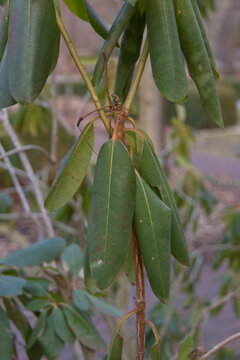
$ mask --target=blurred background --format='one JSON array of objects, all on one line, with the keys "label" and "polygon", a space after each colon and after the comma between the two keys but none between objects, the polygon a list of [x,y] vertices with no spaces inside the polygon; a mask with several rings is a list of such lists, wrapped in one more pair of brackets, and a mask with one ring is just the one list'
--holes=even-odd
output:
[{"label": "blurred background", "polygon": [[[192,258],[191,269],[183,269],[173,263],[173,284],[172,297],[167,305],[162,305],[147,291],[147,297],[149,316],[160,329],[161,336],[171,340],[162,341],[166,359],[171,359],[176,345],[187,332],[196,337],[199,347],[202,343],[207,350],[226,337],[239,331],[240,301],[240,141],[240,0],[215,0],[215,7],[212,1],[200,0],[200,5],[206,5],[205,25],[220,74],[217,84],[226,131],[219,130],[211,123],[203,109],[195,86],[189,78],[189,99],[183,106],[177,106],[163,99],[153,83],[150,65],[148,64],[131,114],[138,126],[146,130],[153,140],[157,152],[163,163],[174,193],[184,226]],[[60,56],[56,69],[44,89],[40,98],[30,105],[13,107],[9,112],[10,120],[22,144],[33,144],[43,147],[59,160],[68,152],[79,132],[76,124],[79,117],[94,109],[87,90],[63,41],[61,41]],[[0,251],[1,257],[14,250],[36,241],[39,233],[36,223],[28,216],[21,218],[19,214],[22,208],[10,175],[2,158],[0,164]],[[84,236],[86,224],[85,216],[88,208],[96,154],[107,136],[101,122],[97,121],[92,169],[73,201],[51,215],[56,231],[65,234],[66,239],[74,239],[84,245]],[[62,17],[71,38],[88,71],[92,72],[103,41],[91,28],[89,24],[78,19],[62,2]],[[42,192],[44,197],[59,167],[58,163],[54,165],[38,152],[34,151],[27,154],[37,177],[43,183]],[[134,296],[134,289],[127,285],[127,280],[122,276],[109,292],[111,299],[124,310],[130,309],[132,304],[126,298]],[[119,0],[92,0],[91,3],[107,24],[111,25],[123,2]],[[18,154],[14,154],[11,160],[33,211],[38,212],[30,182],[26,179]],[[236,341],[219,352],[214,360],[240,360],[240,342]],[[108,64],[108,77],[110,92],[113,91],[114,77],[119,49],[115,49],[114,54]],[[13,146],[7,134],[1,128],[0,137],[6,151],[12,150]],[[98,314],[95,319],[98,327],[106,332],[106,341],[109,342],[109,331]],[[54,121],[57,128],[58,140],[52,150],[52,132]],[[104,81],[98,89],[99,96],[107,103]],[[72,350],[66,348],[60,359],[74,359]],[[129,348],[125,359],[132,359],[131,354],[134,348],[129,340]],[[147,333],[149,344],[153,341],[151,333]],[[81,125],[82,130],[90,118],[86,118]],[[122,293],[124,286],[129,289]]]}]

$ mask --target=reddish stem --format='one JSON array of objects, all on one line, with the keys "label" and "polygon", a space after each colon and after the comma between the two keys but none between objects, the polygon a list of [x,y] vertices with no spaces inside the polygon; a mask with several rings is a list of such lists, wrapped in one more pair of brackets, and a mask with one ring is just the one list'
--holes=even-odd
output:
[{"label": "reddish stem", "polygon": [[137,341],[136,348],[136,360],[144,360],[145,340],[145,295],[144,282],[143,267],[142,260],[138,244],[136,231],[133,225],[132,232],[132,246],[134,259],[136,278],[136,307],[137,311],[136,316]]}]

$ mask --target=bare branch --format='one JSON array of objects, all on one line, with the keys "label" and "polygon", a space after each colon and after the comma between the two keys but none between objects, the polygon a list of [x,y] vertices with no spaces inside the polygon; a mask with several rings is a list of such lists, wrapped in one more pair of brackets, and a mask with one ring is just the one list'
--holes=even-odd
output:
[{"label": "bare branch", "polygon": [[228,337],[216,345],[204,355],[202,356],[201,360],[206,360],[213,356],[215,353],[228,344],[238,339],[240,339],[240,332],[237,333]]},{"label": "bare branch", "polygon": [[0,160],[4,159],[5,157],[9,157],[17,153],[24,151],[30,151],[35,150],[41,152],[51,163],[55,163],[48,152],[43,148],[37,145],[27,145],[23,146],[18,147],[20,148],[15,148],[5,153],[0,156]]}]

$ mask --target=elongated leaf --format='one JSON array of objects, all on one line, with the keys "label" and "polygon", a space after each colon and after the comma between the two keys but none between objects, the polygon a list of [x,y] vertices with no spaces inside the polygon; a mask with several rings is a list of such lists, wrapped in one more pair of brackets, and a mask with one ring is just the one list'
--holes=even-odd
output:
[{"label": "elongated leaf", "polygon": [[14,105],[16,102],[11,93],[9,88],[8,77],[7,66],[8,68],[7,61],[7,47],[6,47],[1,60],[0,65],[0,109]]},{"label": "elongated leaf", "polygon": [[90,303],[87,295],[88,294],[83,291],[78,289],[74,289],[73,292],[73,301],[77,308],[81,310],[86,311],[90,309]]},{"label": "elongated leaf", "polygon": [[92,294],[96,294],[98,291],[98,289],[94,281],[90,271],[89,256],[89,250],[88,248],[89,246],[87,242],[85,257],[84,270],[84,280],[87,291]]},{"label": "elongated leaf", "polygon": [[179,344],[179,360],[189,360],[189,356],[192,350],[193,346],[193,340],[191,336],[187,334],[184,338]]},{"label": "elongated leaf", "polygon": [[152,69],[155,82],[159,90],[167,99],[176,103],[183,103],[186,99],[188,88],[187,80],[184,67],[183,55],[181,50],[173,4],[173,0],[148,0],[146,3],[146,16],[148,32],[149,46]]},{"label": "elongated leaf", "polygon": [[105,39],[106,39],[109,30],[108,27],[100,17],[88,1],[89,0],[63,0],[72,12],[83,20],[89,22],[94,30],[101,36]]},{"label": "elongated leaf", "polygon": [[124,145],[117,139],[114,143],[111,139],[103,145],[100,151],[97,162],[91,202],[88,217],[88,231],[87,238],[89,249],[90,270],[96,285],[101,289],[108,287],[115,278],[122,266],[127,256],[130,244],[132,221],[134,209],[135,189],[135,178],[132,163],[128,152]]},{"label": "elongated leaf", "polygon": [[30,350],[36,342],[39,334],[42,329],[44,326],[46,322],[47,316],[47,311],[45,311],[41,313],[30,335],[27,341],[27,349]]},{"label": "elongated leaf", "polygon": [[8,319],[6,314],[0,305],[0,360],[12,360],[13,346],[13,337]]},{"label": "elongated leaf", "polygon": [[22,311],[23,310],[20,310],[16,303],[13,299],[11,300],[7,298],[5,298],[3,299],[5,308],[7,313],[8,318],[14,323],[17,328],[21,333],[24,339],[25,338],[26,338],[30,332],[30,326],[27,320]]},{"label": "elongated leaf", "polygon": [[80,269],[82,266],[83,261],[83,257],[82,252],[80,248],[77,244],[72,244],[66,248],[63,253],[63,258],[67,265],[71,273],[74,277],[77,277]]},{"label": "elongated leaf", "polygon": [[135,208],[134,221],[138,238],[139,245],[144,264],[146,269],[151,287],[156,296],[161,300],[167,300],[169,295],[170,283],[170,261],[171,239],[171,211],[151,189],[147,183],[136,173],[137,188],[136,197],[136,204]]},{"label": "elongated leaf", "polygon": [[189,72],[195,83],[198,89],[203,107],[212,121],[216,123],[220,128],[224,128],[220,103],[216,88],[215,81],[208,55],[200,29],[192,5],[191,0],[175,0],[176,16],[181,44],[187,63]]},{"label": "elongated leaf", "polygon": [[84,314],[82,312],[78,311],[72,307],[68,306],[64,308],[64,313],[67,319],[67,321],[70,327],[76,336],[83,344],[92,349],[104,349],[106,345],[94,327]]},{"label": "elongated leaf", "polygon": [[35,298],[27,303],[26,308],[28,310],[33,312],[37,312],[39,311],[48,305],[49,305],[49,298],[47,297],[38,297],[40,298]]},{"label": "elongated leaf", "polygon": [[3,264],[13,266],[32,266],[39,265],[44,262],[49,262],[59,257],[61,254],[66,244],[64,239],[55,237],[57,238],[49,238],[29,246],[15,251],[8,255],[4,259],[0,259],[0,263]]},{"label": "elongated leaf", "polygon": [[53,315],[51,314],[50,314],[47,319],[46,326],[42,335],[40,339],[41,346],[43,347],[44,354],[51,358],[55,358],[60,355],[62,351],[64,346],[64,342],[59,338],[55,331]]},{"label": "elongated leaf", "polygon": [[105,301],[100,299],[95,296],[93,296],[86,292],[84,292],[86,295],[94,305],[97,308],[101,310],[101,312],[114,316],[122,317],[124,314],[122,311],[115,306]]},{"label": "elongated leaf", "polygon": [[26,104],[32,101],[38,96],[44,85],[51,69],[54,50],[54,46],[56,39],[59,35],[56,19],[54,5],[52,0],[12,0],[11,5],[9,21],[8,42],[8,72],[9,84],[12,95],[19,103]]},{"label": "elongated leaf", "polygon": [[137,283],[136,282],[135,267],[134,261],[132,248],[130,247],[128,255],[123,265],[122,270],[129,279],[129,281],[133,284]]},{"label": "elongated leaf", "polygon": [[20,295],[22,292],[26,281],[23,279],[18,277],[12,276],[0,276],[0,296],[11,296]]},{"label": "elongated leaf", "polygon": [[4,11],[4,12],[2,16],[2,20],[0,26],[0,61],[1,61],[5,48],[7,42],[7,38],[8,22],[8,17],[7,19],[8,11],[8,7],[6,4]]},{"label": "elongated leaf", "polygon": [[120,335],[120,334],[118,331],[114,333],[110,346],[108,351],[107,360],[120,360],[122,359],[122,355],[123,339]]},{"label": "elongated leaf", "polygon": [[153,345],[151,347],[151,360],[161,360],[161,344],[159,340],[158,342],[157,342]]},{"label": "elongated leaf", "polygon": [[91,157],[94,144],[94,128],[92,123],[86,124],[86,126],[77,141],[73,145],[62,166],[58,173],[54,182],[46,199],[45,204],[46,209],[50,211],[58,208],[63,205],[75,194],[82,182],[87,170]]},{"label": "elongated leaf", "polygon": [[50,281],[46,279],[42,278],[38,277],[40,278],[27,278],[26,281],[24,288],[25,291],[33,296],[47,296],[48,294],[48,288],[50,284]]},{"label": "elongated leaf", "polygon": [[153,187],[157,188],[162,198],[166,205],[170,208],[172,212],[171,235],[171,252],[174,257],[180,262],[186,265],[190,264],[189,263],[189,256],[184,234],[182,226],[179,217],[177,207],[170,188],[166,177],[161,165],[154,151],[151,147],[147,141],[145,141],[142,152],[141,160],[139,168],[140,175]]},{"label": "elongated leaf", "polygon": [[75,339],[75,337],[69,326],[65,317],[63,311],[58,308],[56,308],[52,311],[53,321],[55,331],[61,340],[67,343],[72,344],[74,343]]}]

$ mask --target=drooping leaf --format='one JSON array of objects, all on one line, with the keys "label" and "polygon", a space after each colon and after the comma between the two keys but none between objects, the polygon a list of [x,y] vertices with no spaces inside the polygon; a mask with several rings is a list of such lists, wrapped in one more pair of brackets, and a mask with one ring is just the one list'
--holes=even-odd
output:
[{"label": "drooping leaf", "polygon": [[41,313],[30,335],[27,341],[27,350],[30,350],[36,342],[39,334],[40,332],[43,328],[46,322],[47,318],[47,311],[45,311]]},{"label": "drooping leaf", "polygon": [[189,256],[185,238],[182,226],[179,217],[177,207],[167,180],[166,176],[158,159],[153,149],[146,140],[144,143],[139,169],[140,175],[146,180],[148,184],[157,189],[161,195],[163,202],[170,208],[172,212],[171,235],[171,252],[174,257],[180,262],[186,265],[190,264],[189,263]]},{"label": "drooping leaf", "polygon": [[60,355],[62,351],[64,346],[64,342],[60,339],[55,331],[54,325],[54,321],[52,313],[48,316],[44,331],[40,339],[41,346],[43,347],[44,354],[51,358],[55,358]]},{"label": "drooping leaf", "polygon": [[90,309],[90,303],[87,295],[88,294],[83,291],[79,289],[74,289],[73,292],[73,301],[76,306],[81,310],[86,311]]},{"label": "drooping leaf", "polygon": [[146,3],[146,17],[148,32],[149,46],[150,56],[154,80],[160,92],[169,100],[176,103],[183,103],[186,99],[188,88],[187,80],[184,67],[184,62],[179,39],[175,15],[173,1],[171,0],[148,0]]},{"label": "drooping leaf", "polygon": [[85,315],[85,314],[81,312],[70,306],[65,306],[64,309],[64,313],[67,319],[67,321],[70,327],[76,336],[83,344],[92,349],[103,349],[105,348],[105,344],[99,334],[90,321]]},{"label": "drooping leaf", "polygon": [[80,248],[77,244],[72,244],[66,248],[63,253],[63,259],[66,263],[71,273],[74,277],[77,277],[80,269],[82,267],[83,257],[82,252]]},{"label": "drooping leaf", "polygon": [[55,42],[59,32],[57,25],[54,5],[52,0],[12,0],[11,5],[9,21],[8,42],[8,73],[9,85],[12,95],[19,103],[26,104],[32,101],[38,96],[44,85],[51,69]]},{"label": "drooping leaf", "polygon": [[27,303],[26,305],[26,309],[33,312],[37,312],[44,308],[45,307],[49,304],[49,298],[47,297],[41,297],[37,298],[34,298]]},{"label": "drooping leaf", "polygon": [[59,257],[61,254],[65,246],[65,240],[61,238],[56,237],[54,238],[50,238],[46,239],[22,249],[17,250],[8,255],[4,258],[0,260],[0,264],[3,264],[11,266],[32,266],[39,265],[44,262],[49,262]]},{"label": "drooping leaf", "polygon": [[109,315],[121,317],[124,315],[122,311],[115,306],[101,299],[86,292],[84,292],[86,295],[96,308],[98,308],[100,311]]},{"label": "drooping leaf", "polygon": [[141,253],[151,287],[156,296],[161,300],[167,300],[169,295],[170,283],[170,262],[171,240],[171,211],[151,189],[147,183],[140,176],[136,171],[137,190],[136,195],[136,203],[135,208],[134,221]]},{"label": "drooping leaf", "polygon": [[26,281],[23,279],[18,277],[12,276],[0,276],[0,296],[13,296],[20,295],[22,292]]},{"label": "drooping leaf", "polygon": [[12,360],[13,346],[13,337],[10,326],[8,318],[1,306],[0,307],[0,360]]},{"label": "drooping leaf", "polygon": [[53,312],[52,310],[53,322],[55,331],[61,340],[67,343],[72,344],[74,343],[75,339],[75,337],[68,324],[64,314],[63,311],[58,308],[54,308]]},{"label": "drooping leaf", "polygon": [[132,248],[130,247],[128,255],[123,265],[122,270],[129,279],[129,281],[133,284],[137,283],[136,282],[135,266],[134,261]]},{"label": "drooping leaf", "polygon": [[92,123],[86,124],[86,126],[80,136],[76,141],[72,147],[66,158],[55,179],[48,195],[45,201],[45,208],[49,211],[54,210],[65,204],[76,192],[81,184],[86,173],[91,157],[94,144],[94,128]]},{"label": "drooping leaf", "polygon": [[9,86],[8,79],[8,75],[7,66],[8,68],[7,61],[7,45],[6,47],[3,54],[3,55],[1,59],[0,66],[0,109],[16,104],[16,100],[13,97],[10,91]]},{"label": "drooping leaf", "polygon": [[87,291],[92,294],[96,294],[98,291],[98,289],[94,281],[90,271],[89,256],[88,243],[87,243],[85,256],[84,267],[84,281]]},{"label": "drooping leaf", "polygon": [[151,360],[161,360],[162,356],[161,358],[161,344],[159,340],[158,342],[157,342],[153,345],[151,347]]},{"label": "drooping leaf", "polygon": [[18,306],[14,299],[5,298],[3,299],[8,318],[13,322],[24,338],[26,338],[28,335],[30,331],[30,326],[27,320],[22,311]]},{"label": "drooping leaf", "polygon": [[193,340],[191,336],[187,334],[186,334],[184,338],[179,344],[179,360],[189,360],[189,356],[192,350],[193,346]]},{"label": "drooping leaf", "polygon": [[123,339],[120,335],[119,331],[116,331],[113,336],[112,339],[110,346],[108,351],[107,360],[120,360],[122,359],[122,355]]},{"label": "drooping leaf", "polygon": [[92,195],[90,207],[88,215],[88,231],[87,238],[89,249],[89,258],[91,274],[97,286],[101,289],[108,287],[115,278],[122,266],[127,256],[130,243],[135,194],[135,177],[131,160],[128,152],[124,145],[118,140],[114,141],[110,140],[103,145],[98,156]]},{"label": "drooping leaf", "polygon": [[106,39],[109,30],[107,25],[106,25],[102,19],[91,5],[88,0],[64,0],[64,1],[70,10],[76,15],[83,20],[89,22],[94,30],[102,37]]},{"label": "drooping leaf", "polygon": [[8,13],[8,7],[6,4],[0,25],[0,62],[1,60],[6,46],[7,40],[8,22],[8,17],[7,19]]}]

